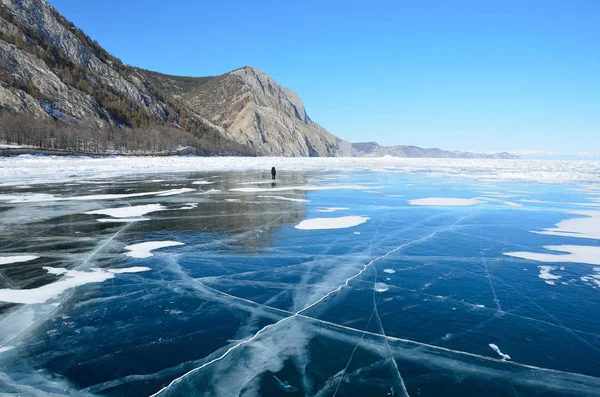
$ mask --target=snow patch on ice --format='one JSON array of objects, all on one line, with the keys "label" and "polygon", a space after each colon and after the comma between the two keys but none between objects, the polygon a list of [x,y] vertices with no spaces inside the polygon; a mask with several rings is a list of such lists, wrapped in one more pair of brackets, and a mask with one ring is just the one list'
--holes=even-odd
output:
[{"label": "snow patch on ice", "polygon": [[561,279],[561,276],[556,275],[551,273],[553,271],[557,269],[557,267],[551,266],[537,266],[540,270],[538,277],[545,280],[547,284],[554,285],[554,281],[551,280],[556,280]]},{"label": "snow patch on ice", "polygon": [[377,292],[384,292],[388,290],[389,288],[389,286],[387,284],[379,282],[376,282],[374,286],[374,290]]},{"label": "snow patch on ice", "polygon": [[307,203],[305,202],[310,202],[310,200],[296,198],[292,198],[281,196],[265,196],[259,195],[258,198],[266,198],[271,199],[285,201],[298,202]]},{"label": "snow patch on ice", "polygon": [[198,203],[186,203],[186,205],[182,207],[178,208],[178,210],[185,210],[194,209],[198,207]]},{"label": "snow patch on ice", "polygon": [[490,343],[489,346],[491,348],[501,357],[502,361],[510,360],[512,358],[507,354],[502,353],[498,346],[492,343]]},{"label": "snow patch on ice", "polygon": [[584,238],[591,239],[600,239],[600,211],[574,211],[567,214],[580,215],[584,217],[573,218],[562,220],[555,225],[555,228],[549,228],[542,231],[534,231],[534,233],[566,237]]},{"label": "snow patch on ice", "polygon": [[146,221],[150,220],[150,218],[140,217],[138,218],[103,218],[97,219],[98,222],[105,223],[129,223],[133,222]]},{"label": "snow patch on ice", "polygon": [[384,269],[383,271],[384,273],[393,274],[395,273],[395,270],[391,269]]},{"label": "snow patch on ice", "polygon": [[433,197],[429,198],[424,198],[418,199],[408,200],[409,205],[420,206],[471,206],[476,205],[481,203],[481,201],[475,198],[450,198]]},{"label": "snow patch on ice", "polygon": [[195,191],[195,189],[189,188],[182,188],[178,189],[173,189],[169,191],[161,192],[155,195],[163,197],[177,195],[182,194],[188,192]]},{"label": "snow patch on ice", "polygon": [[322,208],[315,210],[318,212],[330,213],[333,212],[338,211],[349,210],[349,208],[343,207],[331,207],[327,208]]},{"label": "snow patch on ice", "polygon": [[503,255],[524,259],[547,263],[582,263],[596,265],[600,265],[600,246],[588,246],[566,245],[558,245],[554,246],[544,246],[543,248],[550,251],[562,252],[567,254],[533,253],[535,252],[507,252]]},{"label": "snow patch on ice", "polygon": [[344,216],[346,217],[330,218],[315,218],[304,220],[294,227],[303,230],[312,230],[335,229],[350,228],[367,222],[370,218],[363,216]]},{"label": "snow patch on ice", "polygon": [[67,290],[90,283],[100,283],[115,277],[115,274],[144,272],[152,269],[145,267],[136,267],[120,269],[93,269],[89,272],[60,268],[44,267],[45,270],[54,275],[63,275],[64,277],[53,283],[47,284],[37,288],[16,290],[10,289],[0,289],[0,301],[12,303],[30,304],[43,303],[57,297]]},{"label": "snow patch on ice", "polygon": [[135,258],[147,258],[153,256],[151,251],[154,250],[167,247],[184,245],[184,243],[173,241],[153,241],[149,242],[145,242],[126,246],[125,248],[131,252],[127,252],[126,255]]},{"label": "snow patch on ice", "polygon": [[0,256],[0,265],[4,265],[7,264],[24,262],[31,261],[36,259],[40,257],[39,256],[31,255],[15,255],[13,256]]},{"label": "snow patch on ice", "polygon": [[205,181],[203,180],[201,181],[196,181],[192,182],[192,184],[197,185],[206,185],[216,183],[213,181],[214,182],[209,181]]},{"label": "snow patch on ice", "polygon": [[[149,213],[165,210],[167,208],[159,204],[146,204],[148,205],[129,206],[96,210],[85,212],[85,214],[92,215],[106,215],[113,218],[132,218],[141,217]],[[98,221],[114,221],[112,220],[103,220],[99,219]],[[131,219],[127,220],[131,222]],[[140,218],[135,220],[141,220]]]}]

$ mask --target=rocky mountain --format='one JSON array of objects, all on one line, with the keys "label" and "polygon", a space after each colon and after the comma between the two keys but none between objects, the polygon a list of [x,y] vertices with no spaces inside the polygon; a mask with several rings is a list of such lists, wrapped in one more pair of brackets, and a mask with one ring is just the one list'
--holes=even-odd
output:
[{"label": "rocky mountain", "polygon": [[448,151],[436,148],[422,148],[414,146],[382,146],[375,142],[366,142],[362,143],[352,143],[352,155],[356,157],[381,157],[386,156],[416,158],[475,158],[498,159],[510,159],[519,158],[519,156],[513,155],[505,152],[495,153],[481,153],[458,151]]},{"label": "rocky mountain", "polygon": [[184,95],[183,99],[194,111],[224,129],[227,137],[243,144],[262,149],[263,153],[278,156],[342,156],[351,154],[351,147],[349,143],[338,138],[310,119],[301,100],[296,93],[277,84],[273,79],[262,72],[251,67],[244,67],[213,79]]},{"label": "rocky mountain", "polygon": [[37,118],[55,119],[75,125],[87,125],[88,129],[110,127],[135,129],[138,133],[137,141],[142,141],[144,132],[157,126],[175,129],[192,136],[194,144],[202,146],[204,153],[232,153],[292,156],[331,156],[350,155],[350,144],[334,136],[309,118],[299,97],[292,91],[279,85],[271,78],[258,70],[247,67],[216,77],[187,77],[171,76],[127,66],[111,55],[43,0],[1,0],[0,15],[0,109],[23,114]]}]

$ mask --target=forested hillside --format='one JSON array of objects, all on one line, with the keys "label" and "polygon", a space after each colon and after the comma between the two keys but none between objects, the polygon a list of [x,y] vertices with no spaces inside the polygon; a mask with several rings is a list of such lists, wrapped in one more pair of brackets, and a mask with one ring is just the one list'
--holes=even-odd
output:
[{"label": "forested hillside", "polygon": [[[4,1],[0,10],[0,116],[2,120],[0,140],[9,143],[29,145],[38,147],[87,152],[137,152],[151,150],[170,151],[189,146],[189,151],[201,154],[257,154],[256,150],[237,143],[226,137],[216,128],[179,101],[169,87],[159,83],[152,72],[142,73],[138,69],[125,65],[62,16],[42,0]],[[202,82],[206,78],[181,78],[182,83]],[[88,142],[88,136],[98,143]]]}]

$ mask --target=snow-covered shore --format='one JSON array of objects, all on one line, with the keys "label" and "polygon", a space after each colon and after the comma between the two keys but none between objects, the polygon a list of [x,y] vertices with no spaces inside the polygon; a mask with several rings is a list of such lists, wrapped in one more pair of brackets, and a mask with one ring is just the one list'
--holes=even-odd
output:
[{"label": "snow-covered shore", "polygon": [[512,160],[490,159],[439,159],[382,157],[384,158],[350,158],[346,157],[324,158],[244,157],[110,157],[101,158],[79,157],[41,156],[24,155],[15,157],[0,158],[0,185],[8,186],[12,185],[46,183],[108,178],[139,174],[151,174],[181,172],[198,172],[268,170],[274,165],[278,170],[287,172],[310,171],[354,171],[422,173],[432,176],[449,176],[492,181],[523,181],[547,183],[600,182],[600,161],[570,160]]}]

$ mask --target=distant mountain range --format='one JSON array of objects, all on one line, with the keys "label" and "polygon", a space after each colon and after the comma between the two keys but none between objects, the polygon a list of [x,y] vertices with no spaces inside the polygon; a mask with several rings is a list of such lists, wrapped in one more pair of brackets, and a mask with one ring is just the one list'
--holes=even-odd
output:
[{"label": "distant mountain range", "polygon": [[475,158],[498,159],[511,159],[520,157],[506,152],[492,153],[483,153],[459,151],[449,151],[436,148],[422,148],[414,146],[407,146],[403,145],[395,146],[382,146],[375,142],[366,142],[362,143],[352,143],[352,155],[356,157],[382,157],[386,156],[416,158]]},{"label": "distant mountain range", "polygon": [[512,158],[508,153],[484,154],[427,149],[408,146],[383,147],[375,143],[350,143],[333,135],[309,117],[302,101],[296,93],[277,84],[271,77],[253,67],[244,67],[219,76],[201,77],[172,76],[125,65],[61,15],[44,0],[1,0],[0,19],[0,142],[58,150],[97,153],[152,153],[157,152],[180,153],[183,148],[199,154],[233,154],[287,156],[366,156]]}]

